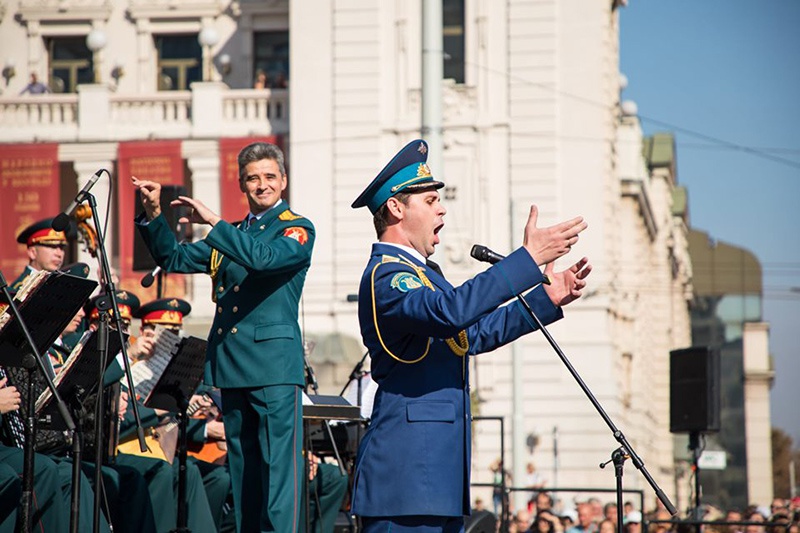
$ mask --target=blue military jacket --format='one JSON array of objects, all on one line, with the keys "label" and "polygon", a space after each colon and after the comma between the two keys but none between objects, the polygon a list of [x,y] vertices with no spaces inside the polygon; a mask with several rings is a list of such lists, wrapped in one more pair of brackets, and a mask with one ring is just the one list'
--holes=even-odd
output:
[{"label": "blue military jacket", "polygon": [[257,387],[280,384],[304,385],[302,340],[298,320],[298,305],[311,257],[314,241],[314,226],[309,220],[292,212],[285,201],[266,213],[246,230],[223,221],[216,224],[202,241],[179,245],[162,215],[145,224],[144,217],[137,219],[137,226],[157,264],[169,272],[211,274],[213,281],[213,297],[217,307],[209,337],[204,382],[220,388]]},{"label": "blue military jacket", "polygon": [[[355,476],[353,513],[363,516],[395,516],[418,515],[456,516],[469,515],[470,437],[470,412],[468,362],[465,356],[491,351],[533,330],[534,326],[519,302],[502,305],[544,280],[541,272],[527,251],[520,249],[457,288],[441,276],[395,246],[376,243],[359,288],[359,318],[363,339],[372,357],[372,376],[379,386],[375,397],[371,423],[360,445]],[[543,323],[548,324],[562,317],[561,309],[554,306],[540,286],[524,296]]]}]

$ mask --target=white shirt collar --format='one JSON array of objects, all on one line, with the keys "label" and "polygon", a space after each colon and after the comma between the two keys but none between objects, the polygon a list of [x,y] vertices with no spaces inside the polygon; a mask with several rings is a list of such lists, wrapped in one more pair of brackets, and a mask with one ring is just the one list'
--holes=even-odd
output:
[{"label": "white shirt collar", "polygon": [[261,212],[256,214],[251,212],[249,213],[247,218],[255,218],[256,220],[260,220],[260,218],[268,212],[282,204],[282,200],[280,197],[277,202],[271,207]]},{"label": "white shirt collar", "polygon": [[407,246],[391,242],[382,242],[381,240],[380,244],[389,245],[397,248],[403,251],[412,256],[423,264],[426,264],[426,260],[424,256],[419,252],[415,249]]}]

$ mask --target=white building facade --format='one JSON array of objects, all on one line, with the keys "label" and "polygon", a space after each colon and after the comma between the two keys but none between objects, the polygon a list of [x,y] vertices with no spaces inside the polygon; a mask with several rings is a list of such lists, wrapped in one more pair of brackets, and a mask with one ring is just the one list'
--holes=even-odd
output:
[{"label": "white building facade", "polygon": [[[356,306],[347,297],[355,292],[375,234],[368,211],[352,211],[350,203],[398,149],[419,134],[421,110],[421,0],[239,0],[7,0],[0,5],[0,58],[5,58],[3,94],[0,103],[0,151],[9,144],[58,143],[62,197],[77,190],[96,168],[117,168],[120,143],[179,140],[186,178],[184,185],[214,210],[222,210],[220,139],[280,136],[288,155],[292,208],[315,222],[318,238],[303,300],[303,329],[326,350],[311,355],[328,369],[321,375],[329,392],[338,390],[361,351]],[[519,245],[530,204],[538,205],[542,227],[582,214],[590,225],[560,269],[586,255],[595,266],[585,298],[565,309],[565,319],[549,328],[570,360],[667,494],[676,493],[672,438],[669,432],[669,350],[691,345],[688,304],[691,294],[691,268],[686,247],[687,211],[675,205],[677,181],[672,144],[658,161],[643,156],[642,132],[633,113],[623,113],[620,98],[618,7],[605,0],[446,0],[445,35],[463,43],[463,56],[452,55],[458,77],[442,81],[444,153],[434,175],[448,185],[442,192],[448,213],[436,259],[453,282],[460,283],[485,267],[470,259],[469,248],[477,241],[505,254]],[[526,462],[534,462],[551,487],[615,488],[613,470],[597,468],[619,444],[548,344],[538,333],[475,360],[471,375],[477,415],[505,417],[507,461],[520,483]],[[473,482],[491,482],[488,466],[501,454],[497,424],[482,422],[474,426]],[[202,332],[213,313],[208,279],[197,275],[186,282],[195,331]],[[19,96],[32,72],[64,93]],[[624,486],[652,493],[641,475],[629,467]],[[256,69],[264,68],[274,86],[251,89]],[[75,50],[92,33],[92,50]],[[95,83],[80,83],[89,67]],[[92,192],[104,199],[103,180]],[[131,291],[139,280],[127,279]]]}]

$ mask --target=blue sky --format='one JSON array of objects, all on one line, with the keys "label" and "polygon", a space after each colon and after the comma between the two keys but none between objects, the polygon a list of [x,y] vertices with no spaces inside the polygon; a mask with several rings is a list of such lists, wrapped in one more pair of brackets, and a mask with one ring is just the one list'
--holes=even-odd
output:
[{"label": "blue sky", "polygon": [[[674,131],[677,143],[678,181],[688,188],[691,226],[709,233],[712,238],[748,249],[760,259],[764,276],[764,319],[770,323],[770,345],[776,372],[772,395],[772,424],[788,432],[800,448],[800,221],[800,30],[800,0],[772,0],[757,2],[742,0],[632,0],[620,13],[621,70],[630,80],[622,98],[636,101],[645,132]],[[742,148],[736,148],[688,133],[695,132]]]}]

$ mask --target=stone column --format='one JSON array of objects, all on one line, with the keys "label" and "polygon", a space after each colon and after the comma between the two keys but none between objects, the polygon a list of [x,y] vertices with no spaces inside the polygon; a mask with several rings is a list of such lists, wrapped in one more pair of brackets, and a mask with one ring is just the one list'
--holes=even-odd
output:
[{"label": "stone column", "polygon": [[78,136],[81,141],[98,141],[110,138],[108,133],[110,121],[110,88],[104,84],[78,85]]},{"label": "stone column", "polygon": [[761,502],[771,502],[773,498],[773,486],[770,403],[770,389],[774,380],[774,373],[769,353],[769,324],[762,322],[744,323],[743,349],[745,426],[747,465],[747,493],[750,501]]},{"label": "stone column", "polygon": [[192,136],[196,138],[211,137],[215,137],[219,135],[223,123],[222,92],[228,88],[223,82],[196,82],[191,84],[192,98],[192,109],[194,110],[192,124]]},{"label": "stone column", "polygon": [[[81,190],[92,175],[101,169],[107,169],[110,174],[102,173],[100,177],[91,190],[91,194],[95,197],[97,205],[97,213],[101,226],[105,223],[109,208],[108,197],[110,186],[110,180],[113,175],[115,154],[108,153],[104,154],[94,153],[92,159],[89,154],[85,154],[86,158],[73,161],[73,166],[77,175],[77,190]],[[113,236],[116,230],[116,226],[114,213],[110,213],[105,242],[105,248],[112,267],[116,266],[112,251],[113,247]],[[83,244],[79,248],[78,261],[86,263],[91,267],[90,279],[98,279],[99,262],[87,252]],[[95,224],[90,221],[93,228]],[[105,154],[107,158],[102,158]],[[108,152],[111,150],[103,150]]]},{"label": "stone column", "polygon": [[[184,141],[183,146],[183,154],[192,173],[192,186],[193,196],[204,203],[212,211],[219,214],[221,210],[220,183],[220,159],[218,141]],[[190,277],[191,281],[191,289],[189,293],[192,303],[192,320],[210,321],[213,317],[215,307],[210,297],[212,290],[211,276],[201,274],[197,274]],[[202,239],[211,228],[206,225],[195,225],[193,229],[195,242]]]}]

